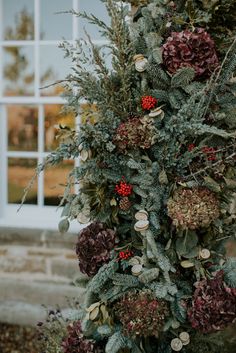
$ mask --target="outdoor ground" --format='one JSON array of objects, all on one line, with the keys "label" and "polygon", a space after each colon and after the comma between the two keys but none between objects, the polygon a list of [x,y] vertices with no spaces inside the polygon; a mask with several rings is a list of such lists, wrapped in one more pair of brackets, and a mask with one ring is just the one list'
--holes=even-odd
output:
[{"label": "outdoor ground", "polygon": [[38,343],[36,329],[27,327],[23,327],[12,325],[0,324],[0,353],[41,353]]}]

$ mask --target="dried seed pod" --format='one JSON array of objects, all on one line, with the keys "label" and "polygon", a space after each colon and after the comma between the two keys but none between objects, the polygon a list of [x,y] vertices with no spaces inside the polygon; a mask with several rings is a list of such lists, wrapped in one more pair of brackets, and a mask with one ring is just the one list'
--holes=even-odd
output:
[{"label": "dried seed pod", "polygon": [[132,257],[129,261],[129,264],[132,265],[132,266],[141,264],[141,265],[143,264],[143,260],[142,258],[138,256],[136,256]]},{"label": "dried seed pod", "polygon": [[149,269],[145,271],[141,274],[140,274],[139,278],[140,282],[144,283],[145,284],[146,284],[150,282],[159,277],[159,269],[157,268],[151,268],[153,269]]},{"label": "dried seed pod", "polygon": [[88,150],[82,149],[80,153],[80,157],[83,162],[84,162],[88,159],[91,158],[92,153],[91,150]]},{"label": "dried seed pod", "polygon": [[80,212],[77,216],[77,221],[82,224],[86,224],[90,222],[90,220],[89,216],[85,214],[82,212]]},{"label": "dried seed pod", "polygon": [[175,351],[179,351],[183,348],[183,344],[181,340],[178,338],[174,338],[176,339],[172,339],[171,344],[171,348]]},{"label": "dried seed pod", "polygon": [[180,333],[179,336],[179,337],[182,342],[183,343],[189,341],[190,341],[190,335],[188,334],[189,333],[184,331]]},{"label": "dried seed pod", "polygon": [[147,220],[141,220],[137,222],[136,222],[134,226],[134,228],[137,232],[141,232],[148,229],[149,227],[149,221]]},{"label": "dried seed pod", "polygon": [[132,204],[128,197],[122,197],[120,201],[119,200],[119,205],[120,209],[124,211],[128,211],[132,205]]},{"label": "dried seed pod", "polygon": [[143,72],[145,71],[147,67],[148,61],[142,54],[138,54],[134,56],[135,68],[138,72]]},{"label": "dried seed pod", "polygon": [[138,265],[134,265],[131,270],[131,271],[134,276],[138,276],[142,273],[143,267],[141,264],[136,264]]},{"label": "dried seed pod", "polygon": [[99,311],[100,313],[99,307],[100,306],[98,306],[89,313],[89,319],[92,321],[96,321],[96,320],[99,316]]},{"label": "dried seed pod", "polygon": [[148,220],[148,215],[147,211],[143,210],[138,211],[135,215],[135,219],[139,221],[140,220]]},{"label": "dried seed pod", "polygon": [[205,260],[210,258],[211,256],[211,254],[209,250],[204,248],[205,249],[202,249],[199,251],[199,255],[200,259]]},{"label": "dried seed pod", "polygon": [[184,268],[189,268],[194,267],[194,263],[193,263],[188,260],[185,260],[181,262],[181,266]]}]

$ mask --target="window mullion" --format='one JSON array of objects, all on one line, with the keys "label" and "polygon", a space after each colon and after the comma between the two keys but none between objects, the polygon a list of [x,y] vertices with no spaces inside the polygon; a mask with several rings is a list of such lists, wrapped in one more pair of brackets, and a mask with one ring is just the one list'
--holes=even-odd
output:
[{"label": "window mullion", "polygon": [[35,97],[39,97],[40,95],[39,89],[40,85],[40,49],[39,45],[40,37],[40,0],[34,0],[35,9],[34,24],[34,47],[35,51],[34,54],[35,74],[35,78],[34,76],[35,82],[34,80],[35,84],[34,89]]},{"label": "window mullion", "polygon": [[8,186],[7,179],[8,179],[7,174],[7,158],[6,154],[7,148],[7,130],[8,132],[7,124],[7,120],[6,107],[2,105],[0,105],[0,120],[1,118],[0,125],[1,126],[0,133],[0,169],[1,173],[0,192],[1,197],[0,206],[0,218],[3,218],[5,213],[7,201],[7,188],[8,190],[7,184]]},{"label": "window mullion", "polygon": [[[41,164],[44,162],[44,108],[42,104],[39,105],[38,118],[38,152],[39,154],[38,163]],[[38,205],[43,208],[44,202],[44,171],[43,171],[39,174],[38,179]]]}]

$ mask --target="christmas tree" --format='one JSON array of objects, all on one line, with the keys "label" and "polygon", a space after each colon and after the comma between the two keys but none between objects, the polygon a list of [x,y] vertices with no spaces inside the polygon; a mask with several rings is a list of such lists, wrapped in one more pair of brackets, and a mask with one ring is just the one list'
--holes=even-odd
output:
[{"label": "christmas tree", "polygon": [[[86,102],[86,113],[79,131],[61,129],[61,146],[47,158],[46,165],[52,165],[68,158],[80,158],[81,164],[71,172],[61,205],[63,209],[60,230],[67,231],[70,220],[76,219],[85,226],[79,234],[76,248],[81,272],[87,275],[85,303],[80,306],[76,317],[60,335],[59,343],[53,352],[76,353],[126,353],[169,353],[173,351],[210,353],[224,351],[223,341],[224,329],[236,320],[236,259],[226,257],[225,243],[236,235],[236,131],[236,36],[236,4],[234,0],[183,0],[173,1],[165,0],[121,1],[104,0],[110,19],[109,25],[92,15],[72,13],[96,25],[106,39],[112,67],[107,67],[103,49],[93,44],[88,33],[86,40],[73,44],[65,42],[62,46],[74,63],[73,71],[66,81],[68,108],[80,115]],[[79,183],[79,192],[74,194],[72,186]],[[48,353],[53,346],[47,342]]]}]

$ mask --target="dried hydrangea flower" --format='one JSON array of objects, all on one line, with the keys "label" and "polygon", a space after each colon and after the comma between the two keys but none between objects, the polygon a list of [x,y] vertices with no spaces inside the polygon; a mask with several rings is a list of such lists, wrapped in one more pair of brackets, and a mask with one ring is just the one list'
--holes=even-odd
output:
[{"label": "dried hydrangea flower", "polygon": [[124,333],[130,336],[158,336],[159,332],[162,331],[165,319],[169,312],[167,304],[164,300],[160,300],[155,297],[152,292],[146,291],[136,293],[138,292],[132,292],[128,293],[121,299],[115,304],[114,309],[115,314],[122,324],[123,326]]},{"label": "dried hydrangea flower", "polygon": [[78,256],[79,261],[79,265],[81,272],[87,274],[88,276],[92,276],[96,274],[101,266],[109,261],[110,257],[110,253],[113,248],[115,244],[116,232],[112,229],[107,228],[103,223],[95,222],[85,228],[80,232],[76,246],[76,253]]},{"label": "dried hydrangea flower", "polygon": [[208,333],[224,329],[227,325],[236,321],[236,289],[227,287],[223,280],[224,272],[220,270],[213,279],[204,279],[196,284],[196,289],[193,296],[191,308],[188,311],[188,318],[193,328],[204,333]]},{"label": "dried hydrangea flower", "polygon": [[196,229],[202,227],[207,227],[215,220],[219,218],[220,212],[219,205],[219,201],[214,193],[208,189],[204,187],[198,187],[190,189],[186,188],[180,188],[175,191],[172,198],[170,198],[167,204],[168,212],[169,217],[172,219],[174,226],[185,229]]},{"label": "dried hydrangea flower", "polygon": [[202,28],[196,28],[194,32],[187,30],[180,32],[172,32],[171,36],[167,38],[166,42],[163,46],[163,62],[167,69],[171,73],[175,73],[179,68],[184,67],[190,67],[194,68],[195,72],[197,78],[203,77],[206,78],[210,76],[219,65],[219,61],[217,55],[214,42],[211,38],[209,34]]}]

